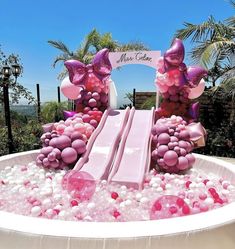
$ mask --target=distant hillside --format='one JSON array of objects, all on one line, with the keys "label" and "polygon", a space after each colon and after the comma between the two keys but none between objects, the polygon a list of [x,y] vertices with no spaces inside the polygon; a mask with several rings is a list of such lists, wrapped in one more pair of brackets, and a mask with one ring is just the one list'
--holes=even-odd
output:
[{"label": "distant hillside", "polygon": [[[10,106],[10,109],[19,113],[20,114],[28,116],[36,116],[37,112],[36,106],[32,105],[14,105]],[[3,108],[1,105],[0,108],[1,112],[3,109]]]}]

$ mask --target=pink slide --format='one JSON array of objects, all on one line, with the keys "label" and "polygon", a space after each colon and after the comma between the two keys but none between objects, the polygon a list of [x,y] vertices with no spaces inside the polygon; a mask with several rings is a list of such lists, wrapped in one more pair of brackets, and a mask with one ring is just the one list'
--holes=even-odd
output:
[{"label": "pink slide", "polygon": [[154,119],[154,107],[150,111],[144,110],[136,110],[131,121],[131,114],[128,123],[122,137],[115,161],[109,177],[109,181],[116,182],[120,184],[124,184],[129,187],[132,187],[136,189],[141,189],[144,178],[145,173],[149,170],[150,165],[151,145],[151,130],[153,125]]},{"label": "pink slide", "polygon": [[102,118],[98,126],[92,134],[89,140],[88,141],[86,148],[86,152],[80,157],[78,161],[74,167],[74,170],[80,170],[81,168],[88,160],[89,155],[91,151],[93,145],[97,137],[100,133],[103,128],[108,116],[111,111],[111,109],[109,108],[107,109],[106,109],[102,116]]},{"label": "pink slide", "polygon": [[83,160],[79,160],[74,169],[79,169],[83,171],[87,172],[93,176],[95,180],[103,179],[107,179],[111,167],[124,129],[126,125],[130,111],[129,107],[125,110],[110,110],[107,116],[106,121],[103,126],[102,129],[97,136],[93,144],[91,149],[88,150],[87,157]]}]

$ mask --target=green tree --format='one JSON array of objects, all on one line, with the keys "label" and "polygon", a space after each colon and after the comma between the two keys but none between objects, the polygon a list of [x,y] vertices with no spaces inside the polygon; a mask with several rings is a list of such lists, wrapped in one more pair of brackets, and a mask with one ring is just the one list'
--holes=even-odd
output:
[{"label": "green tree", "polygon": [[[12,79],[10,79],[9,86],[9,92],[11,103],[15,104],[19,103],[20,98],[23,97],[28,100],[29,103],[34,103],[35,100],[30,91],[21,84],[17,82]],[[21,68],[21,73],[23,70],[23,66],[20,59],[19,55],[13,54],[11,54],[8,56],[4,53],[0,44],[0,68],[2,68],[5,64],[6,63],[9,65],[13,65],[17,60]],[[4,103],[3,102],[3,93],[1,88],[0,90],[0,104]],[[0,73],[0,87],[3,83],[3,77],[1,77],[1,71]]]},{"label": "green tree", "polygon": [[50,101],[52,102],[48,102],[42,106],[42,110],[41,115],[42,118],[45,123],[57,122],[64,119],[63,115],[63,111],[66,110],[68,110],[68,102],[63,102],[59,103],[55,101]]},{"label": "green tree", "polygon": [[[190,53],[192,58],[194,62],[199,63],[207,68],[209,71],[207,79],[214,87],[218,83],[226,82],[230,78],[235,76],[235,62],[234,58],[235,48],[235,18],[234,16],[222,21],[216,21],[214,17],[210,16],[208,20],[200,24],[194,24],[186,22],[184,24],[184,28],[176,31],[175,37],[182,39],[187,39],[191,38],[191,42],[195,45]],[[233,8],[235,8],[235,2],[231,1]]]},{"label": "green tree", "polygon": [[[108,48],[111,52],[118,51],[126,51],[145,50],[149,50],[143,43],[139,42],[132,42],[123,44],[118,42],[112,38],[112,33],[107,33],[101,34],[94,28],[85,38],[84,40],[78,48],[78,49],[73,52],[61,41],[55,41],[49,40],[48,43],[54,47],[60,50],[62,53],[58,55],[55,59],[53,63],[54,68],[58,62],[63,62],[70,59],[75,59],[80,61],[86,64],[90,63],[94,55],[100,50],[104,48]],[[57,79],[63,79],[67,74],[67,70],[64,69],[59,75]]]}]

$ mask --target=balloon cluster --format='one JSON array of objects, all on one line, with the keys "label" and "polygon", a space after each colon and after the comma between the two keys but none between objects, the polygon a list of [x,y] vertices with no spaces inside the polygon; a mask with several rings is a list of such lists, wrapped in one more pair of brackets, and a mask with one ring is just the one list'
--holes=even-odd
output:
[{"label": "balloon cluster", "polygon": [[86,86],[86,89],[80,91],[80,93],[78,96],[76,103],[76,110],[79,111],[84,111],[84,108],[89,107],[93,110],[93,108],[97,108],[102,111],[105,111],[103,110],[107,109],[108,103],[108,91],[106,83],[105,85],[101,84],[100,86]]},{"label": "balloon cluster", "polygon": [[49,145],[42,148],[36,160],[37,166],[42,166],[46,168],[62,169],[70,165],[75,163],[79,155],[83,154],[86,150],[86,144],[81,133],[77,131],[70,134],[69,136],[68,134],[64,135],[60,135],[55,131],[43,134],[41,139],[44,144],[48,144],[49,140]]},{"label": "balloon cluster", "polygon": [[177,115],[181,115],[189,120],[196,120],[198,117],[198,105],[192,105],[191,100],[196,98],[200,96],[203,92],[205,87],[205,83],[203,79],[207,74],[207,71],[203,68],[198,66],[194,66],[188,67],[183,63],[184,57],[185,52],[183,42],[179,39],[175,39],[170,49],[165,52],[164,56],[159,59],[157,67],[158,72],[157,73],[155,82],[163,98],[162,102],[159,109],[157,111],[157,117],[169,117],[174,114]]},{"label": "balloon cluster", "polygon": [[[86,151],[86,143],[90,137],[98,123],[101,117],[102,112],[98,111],[90,111],[89,110],[87,114],[79,113],[69,118],[64,121],[62,120],[58,122],[54,123],[53,127],[51,132],[47,132],[42,135],[41,139],[43,147],[40,152],[38,156],[36,161],[38,166],[42,166],[48,168],[63,168],[72,165],[76,162],[80,155]],[[90,112],[90,116],[88,113]]]},{"label": "balloon cluster", "polygon": [[191,153],[194,147],[194,146],[190,139],[190,134],[187,128],[187,123],[182,117],[173,115],[169,118],[162,118],[157,121],[152,130],[154,151],[153,149],[152,154],[152,158],[154,162],[158,165],[161,170],[171,173],[176,173],[180,171],[186,170],[192,166],[195,161],[195,157]]}]

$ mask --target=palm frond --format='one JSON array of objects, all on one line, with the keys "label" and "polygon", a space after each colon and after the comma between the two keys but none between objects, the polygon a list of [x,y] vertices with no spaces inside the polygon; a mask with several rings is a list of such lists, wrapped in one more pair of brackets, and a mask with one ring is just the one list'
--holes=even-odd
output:
[{"label": "palm frond", "polygon": [[73,54],[63,42],[59,41],[55,41],[49,40],[48,43],[54,47],[71,56],[73,56]]},{"label": "palm frond", "polygon": [[124,44],[119,45],[116,50],[122,52],[127,51],[131,51],[146,50],[146,51],[150,49],[142,43],[137,41],[133,42],[132,42]]},{"label": "palm frond", "polygon": [[56,65],[58,62],[63,62],[71,58],[67,55],[69,54],[62,54],[58,56],[57,56],[54,61],[53,64],[54,69]]},{"label": "palm frond", "polygon": [[192,42],[196,42],[202,40],[202,39],[206,39],[210,36],[211,36],[214,30],[216,22],[213,16],[210,16],[209,19],[201,24],[197,24],[197,25],[190,23],[186,22],[183,24],[185,27],[185,28],[177,30],[175,36],[176,37],[180,39],[184,40],[192,36],[191,40]]}]

